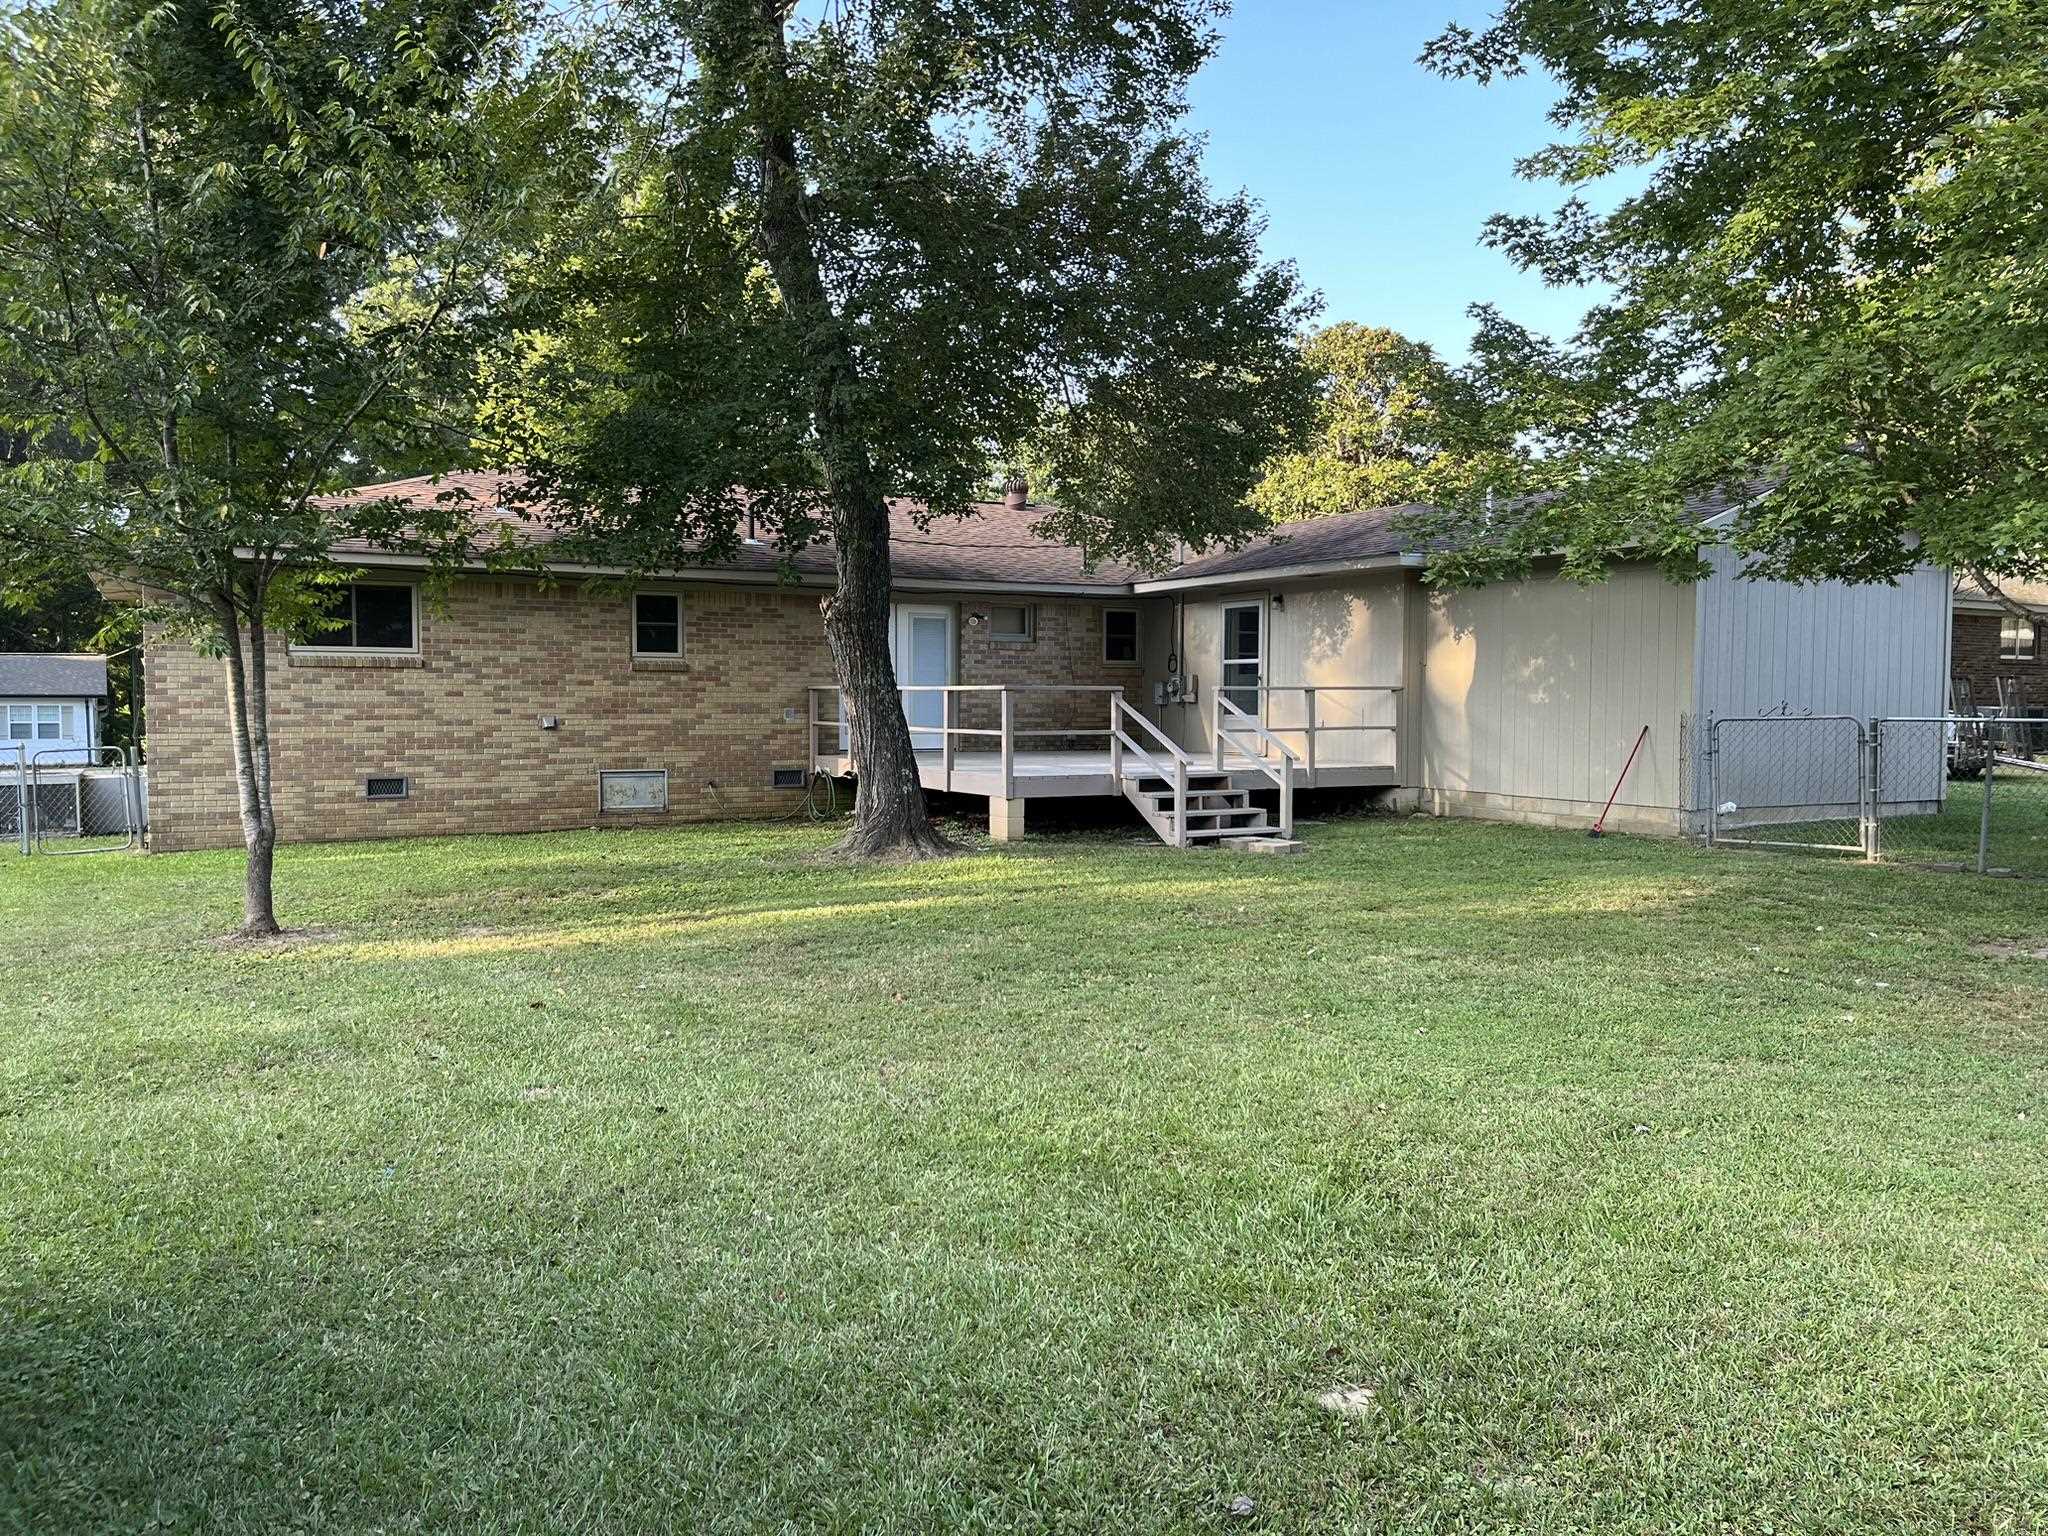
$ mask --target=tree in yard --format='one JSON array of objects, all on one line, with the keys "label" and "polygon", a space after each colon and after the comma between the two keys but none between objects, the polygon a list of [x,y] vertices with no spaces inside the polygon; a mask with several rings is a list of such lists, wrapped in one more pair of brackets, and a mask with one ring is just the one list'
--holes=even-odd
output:
[{"label": "tree in yard", "polygon": [[0,570],[11,586],[34,574],[81,567],[144,594],[152,613],[221,655],[247,865],[243,931],[276,933],[266,644],[271,633],[319,626],[324,562],[337,539],[371,537],[452,563],[467,537],[460,508],[402,515],[393,505],[328,499],[366,443],[411,431],[414,400],[456,355],[456,325],[477,301],[492,249],[517,218],[516,169],[552,121],[549,98],[526,93],[521,72],[537,69],[512,16],[466,3],[389,10],[340,0],[304,0],[252,13],[231,0],[153,6],[136,0],[64,0],[0,17],[0,378],[0,429],[16,450],[0,472]]},{"label": "tree in yard", "polygon": [[1260,263],[1257,213],[1243,197],[1213,197],[1181,124],[1184,84],[1214,46],[1212,0],[843,0],[799,20],[791,0],[695,0],[625,8],[619,100],[656,104],[631,116],[609,159],[605,198],[524,269],[538,322],[504,358],[489,431],[520,443],[533,497],[608,564],[641,571],[726,553],[747,527],[790,548],[829,537],[838,572],[824,620],[859,776],[850,852],[928,852],[946,847],[928,822],[888,649],[890,496],[912,497],[931,519],[965,514],[994,465],[1031,460],[1047,479],[1042,529],[1103,559],[1160,557],[1178,539],[1198,546],[1245,537],[1262,522],[1244,500],[1266,456],[1305,419],[1310,390],[1292,341],[1310,308],[1289,269]]},{"label": "tree in yard", "polygon": [[1553,281],[1610,285],[1573,342],[1558,346],[1482,311],[1471,398],[1488,436],[1517,450],[1483,461],[1464,489],[1468,517],[1486,492],[1545,492],[1494,518],[1490,539],[1445,572],[1471,578],[1555,549],[1585,575],[1627,546],[1655,554],[1675,577],[1697,573],[1703,532],[1681,510],[1684,494],[1751,473],[1770,486],[1737,521],[1732,540],[1755,573],[1792,580],[1888,581],[1919,560],[2038,579],[2048,570],[2048,203],[2048,16],[2025,0],[1943,0],[1916,6],[1854,7],[1804,0],[1711,0],[1688,7],[1509,0],[1485,31],[1449,28],[1424,55],[1438,71],[1484,81],[1540,64],[1563,84],[1552,118],[1570,139],[1523,162],[1522,173],[1580,187],[1627,170],[1643,185],[1603,216],[1575,194],[1553,218],[1494,218],[1487,239]]},{"label": "tree in yard", "polygon": [[1303,338],[1303,359],[1318,385],[1317,420],[1311,434],[1297,446],[1274,457],[1251,496],[1252,504],[1277,523],[1428,499],[1442,448],[1444,398],[1453,385],[1451,374],[1426,344],[1414,342],[1392,330],[1342,321]]}]

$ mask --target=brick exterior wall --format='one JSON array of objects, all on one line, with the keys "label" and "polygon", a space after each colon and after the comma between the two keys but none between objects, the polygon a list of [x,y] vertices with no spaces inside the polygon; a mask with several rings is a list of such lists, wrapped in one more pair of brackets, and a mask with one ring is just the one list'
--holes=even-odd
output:
[{"label": "brick exterior wall", "polygon": [[[1159,600],[1037,599],[1030,604],[1034,612],[1033,636],[1024,642],[994,639],[986,619],[991,602],[1021,602],[1020,598],[962,599],[956,617],[959,681],[963,684],[1077,685],[1126,688],[1128,702],[1136,708],[1148,705],[1144,641],[1151,625],[1165,625],[1166,604]],[[1061,728],[1103,732],[1108,726],[1109,703],[1106,695],[1013,694],[1014,727],[1020,731]],[[1104,611],[1111,607],[1135,609],[1140,613],[1139,662],[1114,666],[1104,660]],[[999,727],[1000,703],[994,695],[966,695],[958,711],[961,728],[992,729]],[[1018,741],[1020,750],[1107,750],[1106,739],[1029,736]],[[998,750],[996,737],[963,739],[959,750]]]},{"label": "brick exterior wall", "polygon": [[[421,602],[418,657],[291,654],[281,641],[270,650],[274,797],[285,842],[662,824],[789,813],[802,792],[769,787],[775,767],[807,768],[806,689],[832,679],[815,592],[677,584],[683,596],[684,654],[680,660],[633,659],[629,599],[568,584],[468,579],[455,584],[440,612]],[[145,646],[152,847],[166,851],[239,844],[222,665],[183,642],[152,633]],[[1143,703],[1142,667],[1109,667],[1102,659],[1102,608],[1117,605],[1088,599],[1038,600],[1035,639],[1021,646],[993,642],[967,619],[994,599],[954,601],[960,682],[1121,682]],[[666,769],[670,807],[665,813],[599,813],[599,769]],[[1108,703],[1070,698],[1020,706],[1019,722],[1104,726]],[[365,800],[365,776],[406,775],[411,793],[400,801]],[[541,730],[540,716],[558,716],[558,729]]]},{"label": "brick exterior wall", "polygon": [[2016,679],[2028,714],[2048,713],[2048,668],[2039,655],[2041,645],[2048,640],[2048,619],[2036,618],[2036,658],[2027,662],[1999,658],[2001,622],[1999,614],[1958,610],[1953,615],[1951,674],[1969,682],[1974,706],[1996,705],[2001,701],[1997,684],[2000,678]]}]

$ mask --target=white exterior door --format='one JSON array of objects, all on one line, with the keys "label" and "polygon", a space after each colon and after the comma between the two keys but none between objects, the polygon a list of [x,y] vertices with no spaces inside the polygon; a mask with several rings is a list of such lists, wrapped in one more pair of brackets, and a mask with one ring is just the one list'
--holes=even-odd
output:
[{"label": "white exterior door", "polygon": [[1226,605],[1223,611],[1223,635],[1221,695],[1237,708],[1255,719],[1263,718],[1262,695],[1259,689],[1264,680],[1264,606],[1262,602]]},{"label": "white exterior door", "polygon": [[[898,604],[892,610],[892,661],[900,687],[947,687],[955,681],[954,615],[950,606]],[[903,699],[914,750],[940,751],[943,739],[937,728],[944,724],[944,695],[937,693],[907,693]]]}]

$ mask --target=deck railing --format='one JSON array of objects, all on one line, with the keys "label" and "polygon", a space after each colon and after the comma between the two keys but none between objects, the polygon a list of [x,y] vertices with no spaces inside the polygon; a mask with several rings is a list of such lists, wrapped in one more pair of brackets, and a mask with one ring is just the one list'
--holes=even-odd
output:
[{"label": "deck railing", "polygon": [[[1272,696],[1298,696],[1303,700],[1302,724],[1275,724],[1269,719],[1259,721],[1263,736],[1279,745],[1279,738],[1302,737],[1301,751],[1294,755],[1311,787],[1317,783],[1319,737],[1356,733],[1387,733],[1400,743],[1400,721],[1367,723],[1362,720],[1326,724],[1318,719],[1318,700],[1329,695],[1385,695],[1394,700],[1397,716],[1404,688],[1400,685],[1261,685],[1218,687],[1215,692],[1219,706],[1229,703],[1224,694],[1257,693],[1263,708]],[[1233,704],[1229,707],[1242,718],[1251,719],[1250,713]]]},{"label": "deck railing", "polygon": [[[1217,770],[1224,770],[1229,749],[1240,751],[1255,769],[1273,782],[1279,793],[1278,807],[1281,837],[1292,838],[1294,776],[1296,767],[1302,765],[1302,757],[1257,719],[1238,707],[1219,691],[1215,696],[1214,763]],[[1252,750],[1253,740],[1276,750],[1282,760],[1276,767],[1261,750]]]},{"label": "deck railing", "polygon": [[[1096,739],[1113,737],[1114,717],[1109,728],[1078,726],[1023,727],[1016,722],[1017,697],[1059,694],[1109,696],[1119,700],[1125,690],[1115,685],[993,684],[985,685],[901,685],[897,690],[906,706],[913,695],[939,695],[942,699],[940,724],[910,722],[912,738],[938,736],[944,790],[952,790],[958,741],[963,738],[993,738],[998,742],[1004,798],[1015,798],[1015,753],[1018,740],[1030,738]],[[813,773],[821,771],[827,758],[837,759],[842,753],[821,750],[818,731],[829,728],[836,735],[846,727],[843,712],[829,718],[821,716],[821,705],[828,696],[836,700],[843,691],[836,685],[816,685],[807,690],[809,766]],[[966,727],[959,725],[959,701],[965,695],[998,695],[998,726]]]},{"label": "deck railing", "polygon": [[[1121,687],[1114,691],[1111,703],[1110,755],[1112,781],[1121,792],[1125,790],[1125,753],[1132,753],[1156,777],[1172,785],[1174,795],[1171,844],[1176,847],[1188,846],[1188,783],[1192,758],[1153,722],[1126,704]],[[1134,723],[1157,742],[1173,763],[1171,771],[1163,768],[1154,753],[1129,734],[1126,727]]]}]

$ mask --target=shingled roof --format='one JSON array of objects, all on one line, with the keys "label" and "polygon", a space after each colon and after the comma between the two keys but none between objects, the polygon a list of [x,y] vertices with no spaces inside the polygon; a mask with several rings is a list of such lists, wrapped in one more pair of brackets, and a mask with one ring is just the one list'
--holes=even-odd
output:
[{"label": "shingled roof", "polygon": [[[1004,503],[978,503],[969,517],[940,519],[924,529],[918,526],[919,503],[896,498],[890,501],[892,568],[896,581],[1002,587],[1059,586],[1122,591],[1146,573],[1116,562],[1088,562],[1078,547],[1041,538],[1031,531],[1050,509],[1042,505],[1013,508]],[[546,522],[546,506],[535,507],[533,516],[523,516],[504,499],[517,478],[502,472],[457,472],[365,486],[351,493],[358,498],[396,499],[428,508],[458,497],[482,538],[498,537],[500,528],[518,545],[546,547],[563,535]],[[784,552],[772,543],[746,544],[718,562],[696,562],[687,547],[678,549],[677,571],[774,575],[784,564]],[[835,571],[832,542],[822,539],[800,548],[786,563],[801,577],[829,580]],[[336,544],[336,556],[376,554],[377,546],[361,539]]]},{"label": "shingled roof", "polygon": [[[1050,509],[1042,505],[975,504],[969,516],[918,526],[919,503],[890,500],[892,569],[896,583],[1011,590],[1035,588],[1093,591],[1168,590],[1183,583],[1217,584],[1284,573],[1336,571],[1370,565],[1419,563],[1430,547],[1405,527],[1406,520],[1433,510],[1417,503],[1373,508],[1283,525],[1240,548],[1192,558],[1164,571],[1148,571],[1111,561],[1092,563],[1074,546],[1043,538],[1032,531]],[[464,471],[422,476],[359,488],[350,495],[411,502],[425,509],[459,497],[483,537],[504,536],[523,546],[549,546],[563,535],[548,523],[545,504],[523,516],[505,500],[518,478],[506,472]],[[679,548],[675,571],[769,579],[786,565],[807,583],[829,584],[834,572],[834,546],[822,538],[788,557],[773,543],[746,544],[715,562],[693,560],[689,548]],[[1686,499],[1686,516],[1704,524],[1738,511],[1769,487],[1759,478]],[[355,539],[334,546],[337,556],[380,554],[375,544]]]},{"label": "shingled roof", "polygon": [[25,698],[93,698],[107,695],[107,660],[103,655],[68,654],[0,653],[0,697]]},{"label": "shingled roof", "polygon": [[[2005,598],[2040,613],[2048,613],[2048,583],[2015,581],[1995,574],[1991,577]],[[1955,597],[1958,605],[1982,610],[2005,611],[2005,606],[1989,593],[1980,581],[1970,576],[1958,576],[1955,587]]]}]

